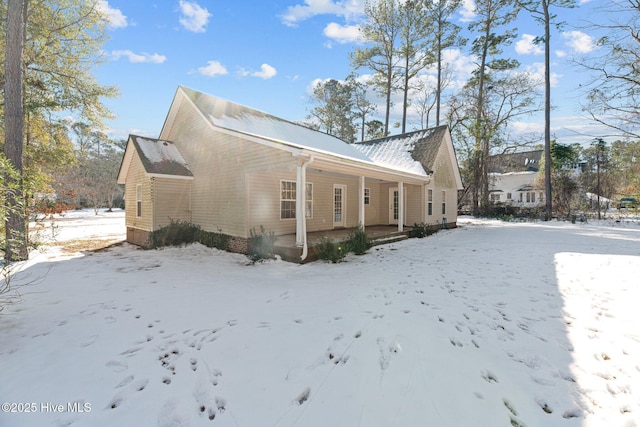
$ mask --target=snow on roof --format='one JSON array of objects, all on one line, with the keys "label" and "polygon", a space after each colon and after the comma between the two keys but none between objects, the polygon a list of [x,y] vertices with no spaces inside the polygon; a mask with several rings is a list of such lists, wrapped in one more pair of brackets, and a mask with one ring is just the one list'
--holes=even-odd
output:
[{"label": "snow on roof", "polygon": [[137,148],[138,152],[147,172],[152,173],[187,176],[193,176],[187,164],[177,148],[172,142],[133,135],[130,135],[131,139]]},{"label": "snow on roof", "polygon": [[378,164],[413,173],[425,175],[431,172],[433,164],[442,139],[442,132],[447,129],[445,125],[439,127],[398,135],[391,136],[375,140],[354,144],[354,147],[361,151],[373,161]]},{"label": "snow on roof", "polygon": [[284,143],[291,146],[368,162],[373,161],[351,145],[336,137],[253,109],[181,86],[180,88],[194,103],[203,114],[214,126]]}]

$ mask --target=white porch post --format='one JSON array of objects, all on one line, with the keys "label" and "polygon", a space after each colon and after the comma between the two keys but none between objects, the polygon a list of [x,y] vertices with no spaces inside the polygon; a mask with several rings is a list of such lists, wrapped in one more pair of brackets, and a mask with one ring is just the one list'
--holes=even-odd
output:
[{"label": "white porch post", "polygon": [[398,182],[398,230],[399,232],[403,232],[403,231],[404,223],[403,225],[404,217],[404,189],[403,182]]},{"label": "white porch post", "polygon": [[365,184],[365,177],[360,175],[359,184],[359,224],[364,231],[365,223],[365,206],[364,202]]},{"label": "white porch post", "polygon": [[300,161],[297,167],[296,190],[296,246],[301,248],[304,244],[304,231],[303,222],[305,219],[305,204],[306,172],[304,167],[303,169],[302,161]]}]

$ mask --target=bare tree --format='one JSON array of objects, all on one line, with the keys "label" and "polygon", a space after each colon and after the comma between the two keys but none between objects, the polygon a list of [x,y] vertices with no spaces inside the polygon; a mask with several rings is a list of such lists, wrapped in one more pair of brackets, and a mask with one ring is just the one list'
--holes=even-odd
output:
[{"label": "bare tree", "polygon": [[377,106],[368,100],[366,86],[362,83],[358,82],[353,75],[347,76],[347,81],[352,83],[352,88],[353,106],[355,118],[360,120],[361,136],[360,140],[363,141],[365,137],[366,121],[369,115],[377,110]]},{"label": "bare tree", "polygon": [[600,48],[601,55],[593,55],[589,58],[577,61],[580,65],[592,72],[593,78],[587,87],[587,101],[583,108],[595,121],[610,128],[616,136],[640,138],[640,66],[640,0],[609,0],[603,5],[597,22],[589,23],[590,27],[606,32],[597,42]]},{"label": "bare tree", "polygon": [[443,89],[448,87],[453,79],[454,75],[453,71],[445,65],[440,72],[439,82],[435,87],[423,77],[416,86],[415,90],[416,94],[412,102],[413,108],[418,114],[419,118],[416,125],[421,129],[429,128],[430,124],[430,119],[433,108],[436,107],[436,122],[435,126],[439,126],[437,109],[438,103],[438,85],[441,93]]}]

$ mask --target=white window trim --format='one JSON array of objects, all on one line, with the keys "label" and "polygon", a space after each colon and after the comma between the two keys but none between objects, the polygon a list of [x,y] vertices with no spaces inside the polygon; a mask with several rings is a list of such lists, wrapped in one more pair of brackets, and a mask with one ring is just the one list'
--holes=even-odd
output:
[{"label": "white window trim", "polygon": [[[293,217],[289,217],[283,218],[282,202],[284,201],[291,202],[296,203],[297,185],[296,181],[290,180],[280,180],[279,194],[280,206],[280,220],[296,220],[296,213],[294,208]],[[307,193],[305,190],[305,213],[306,219],[313,219],[313,183],[309,182],[306,184],[307,188],[311,187],[311,198],[307,199]],[[282,199],[283,189],[283,183],[289,183],[293,184],[293,199]]]},{"label": "white window trim", "polygon": [[442,196],[442,215],[446,215],[446,190],[442,190],[441,194]]},{"label": "white window trim", "polygon": [[371,194],[370,189],[371,188],[364,188],[364,197],[363,201],[364,205],[370,205]]},{"label": "white window trim", "polygon": [[306,184],[307,188],[311,189],[310,193],[311,197],[307,199],[308,193],[309,192],[305,191],[305,215],[306,219],[313,219],[313,183],[311,182],[307,182]]},{"label": "white window trim", "polygon": [[136,215],[137,219],[142,217],[142,208],[143,188],[142,184],[137,184],[136,187]]},{"label": "white window trim", "polygon": [[[296,200],[296,195],[295,191],[297,191],[296,187],[296,181],[288,180],[280,180],[279,191],[279,202],[280,220],[296,220],[295,210]],[[293,216],[289,217],[283,217],[283,202],[292,202],[294,207],[293,210]],[[283,187],[284,183],[293,184],[293,188],[294,192],[292,199],[288,198],[283,198]]]},{"label": "white window trim", "polygon": [[433,216],[433,189],[427,189],[427,216]]}]

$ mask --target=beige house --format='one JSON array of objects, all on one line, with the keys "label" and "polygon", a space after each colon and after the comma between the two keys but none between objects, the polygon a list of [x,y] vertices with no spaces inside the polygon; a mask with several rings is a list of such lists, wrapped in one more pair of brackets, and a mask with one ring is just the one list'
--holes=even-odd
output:
[{"label": "beige house", "polygon": [[324,133],[184,87],[179,86],[158,140],[130,135],[117,181],[125,185],[127,241],[144,246],[150,232],[177,220],[192,222],[205,230],[219,232],[232,236],[232,250],[246,251],[250,230],[263,228],[280,236],[291,235],[302,261],[307,255],[309,233],[362,226],[391,225],[401,231],[415,223],[457,225],[457,191],[462,185],[451,137],[446,126],[351,145]]}]

